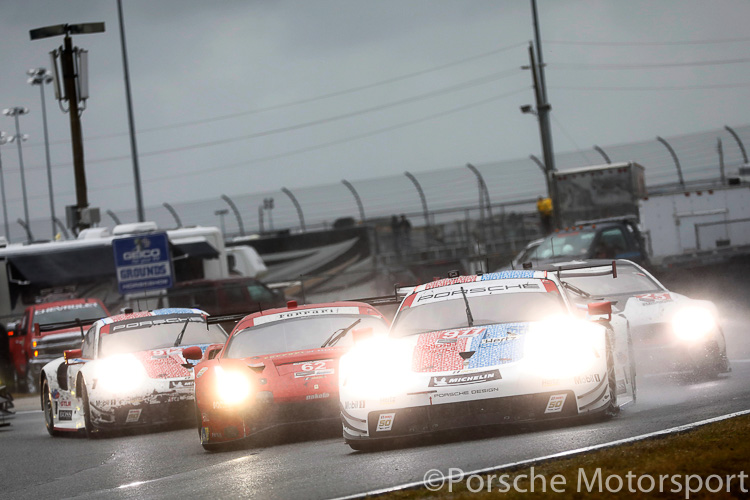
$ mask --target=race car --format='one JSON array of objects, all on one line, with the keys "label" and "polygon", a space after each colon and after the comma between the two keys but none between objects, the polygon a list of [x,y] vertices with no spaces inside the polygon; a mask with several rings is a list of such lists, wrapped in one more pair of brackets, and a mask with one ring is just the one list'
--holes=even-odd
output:
[{"label": "race car", "polygon": [[202,310],[186,308],[170,308],[116,315],[97,320],[83,336],[81,348],[65,351],[64,356],[48,363],[42,368],[41,383],[41,403],[47,430],[52,437],[67,432],[83,431],[91,438],[108,430],[180,421],[194,422],[194,379],[190,363],[185,360],[183,350],[193,351],[193,357],[198,356],[211,344],[224,342],[228,336],[220,326],[207,324],[207,314]]},{"label": "race car", "polygon": [[584,415],[613,415],[635,399],[635,373],[631,362],[626,331],[614,331],[607,322],[612,308],[607,301],[588,305],[591,319],[577,317],[555,274],[540,271],[524,270],[454,277],[419,285],[403,300],[387,336],[362,340],[340,360],[339,392],[344,440],[355,450],[366,450],[379,441],[449,429],[532,420],[543,420]]},{"label": "race car", "polygon": [[196,392],[200,440],[204,449],[211,451],[223,449],[238,441],[275,426],[294,422],[331,420],[337,421],[339,417],[338,380],[339,357],[353,345],[353,336],[368,336],[387,331],[389,323],[378,310],[363,302],[337,302],[298,306],[294,300],[285,307],[251,314],[240,320],[222,349],[209,348],[195,368]]},{"label": "race car", "polygon": [[558,270],[570,298],[580,307],[585,309],[587,303],[604,300],[612,302],[615,315],[624,319],[630,332],[639,366],[649,371],[670,370],[711,377],[731,370],[727,359],[725,339],[718,320],[719,315],[715,304],[710,301],[692,299],[667,289],[650,273],[634,262],[618,258],[615,262],[617,279],[602,273],[612,265],[612,260],[578,261],[549,266],[548,270]]}]

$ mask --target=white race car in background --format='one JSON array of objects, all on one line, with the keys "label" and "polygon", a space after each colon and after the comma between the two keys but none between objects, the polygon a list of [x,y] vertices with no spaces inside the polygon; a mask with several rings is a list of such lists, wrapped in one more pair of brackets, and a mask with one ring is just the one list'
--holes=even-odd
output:
[{"label": "white race car in background", "polygon": [[226,342],[226,332],[218,325],[207,325],[206,313],[197,309],[171,308],[151,311],[122,314],[98,320],[85,334],[81,349],[65,351],[65,356],[43,366],[41,377],[41,400],[47,431],[53,436],[69,431],[85,430],[90,437],[98,431],[178,421],[195,422],[194,379],[191,365],[186,360],[182,350],[192,349],[194,357],[199,357],[208,345]]},{"label": "white race car in background", "polygon": [[579,318],[556,277],[552,273],[528,270],[455,277],[418,286],[403,300],[387,337],[380,336],[358,342],[351,351],[341,358],[339,385],[344,439],[354,449],[364,449],[379,440],[463,427],[594,414],[614,415],[624,405],[635,401],[635,378],[626,331],[613,331],[607,320],[611,310],[609,303],[590,304],[589,308],[593,321]]},{"label": "white race car in background", "polygon": [[572,262],[549,266],[548,270],[560,270],[559,275],[572,301],[584,310],[589,302],[611,301],[614,315],[624,319],[631,334],[639,367],[647,367],[649,371],[656,368],[691,372],[696,375],[711,376],[730,371],[726,350],[726,342],[718,321],[718,311],[713,301],[695,300],[666,289],[659,281],[639,265],[627,260],[615,260],[617,278],[604,273],[612,267],[612,261],[597,260]]}]

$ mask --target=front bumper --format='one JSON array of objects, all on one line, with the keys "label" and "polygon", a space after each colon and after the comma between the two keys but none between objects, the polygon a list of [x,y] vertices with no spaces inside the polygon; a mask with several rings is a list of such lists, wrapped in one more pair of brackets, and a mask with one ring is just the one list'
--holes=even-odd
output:
[{"label": "front bumper", "polygon": [[[558,390],[549,392],[484,399],[443,404],[368,411],[366,421],[357,418],[341,409],[341,416],[345,441],[369,441],[379,439],[387,439],[469,427],[477,427],[509,423],[550,420],[573,417],[579,415],[579,411],[575,393],[571,390]],[[558,397],[564,394],[565,398],[561,411],[547,412],[551,397]],[[383,429],[379,424],[384,415],[391,415],[392,424],[389,429]]]},{"label": "front bumper", "polygon": [[257,399],[241,407],[205,409],[200,410],[201,444],[218,444],[242,439],[276,426],[309,422],[336,421],[339,417],[338,399],[335,394],[331,397],[319,400],[286,402],[275,402],[267,400]]}]

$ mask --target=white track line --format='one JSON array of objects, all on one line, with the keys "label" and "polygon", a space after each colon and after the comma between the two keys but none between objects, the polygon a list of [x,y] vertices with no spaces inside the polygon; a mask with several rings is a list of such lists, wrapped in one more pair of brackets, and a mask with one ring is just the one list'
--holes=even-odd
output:
[{"label": "white track line", "polygon": [[[462,475],[443,476],[445,481],[449,481],[476,474],[480,474],[527,465],[546,460],[567,457],[587,452],[631,443],[656,437],[679,433],[705,425],[736,417],[750,414],[750,409],[741,411],[679,426],[623,439],[586,447],[520,461],[499,465],[462,473]],[[425,486],[426,481],[418,481],[343,497],[338,497],[332,500],[347,500],[379,495],[401,490],[421,487]]]}]

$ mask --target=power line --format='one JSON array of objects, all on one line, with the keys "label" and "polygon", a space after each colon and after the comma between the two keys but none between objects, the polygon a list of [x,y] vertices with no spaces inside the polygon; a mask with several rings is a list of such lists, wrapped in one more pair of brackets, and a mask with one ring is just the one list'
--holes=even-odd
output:
[{"label": "power line", "polygon": [[634,64],[597,64],[575,63],[555,63],[547,64],[553,69],[600,70],[644,69],[658,69],[674,67],[716,66],[716,65],[739,64],[750,62],[750,58],[735,59],[708,61],[702,61],[678,63],[656,63]]},{"label": "power line", "polygon": [[[517,48],[525,46],[527,42],[522,42],[472,56],[440,65],[367,84],[308,98],[301,99],[240,112],[231,113],[203,119],[186,122],[180,122],[167,125],[138,129],[138,133],[144,133],[204,124],[256,114],[314,102],[353,93],[394,83],[463,64],[491,56]],[[128,133],[117,133],[87,137],[87,140],[104,139],[122,136]],[[63,143],[67,141],[59,141],[56,143]]]},{"label": "power line", "polygon": [[640,41],[632,42],[598,41],[576,41],[554,40],[546,40],[544,44],[570,45],[589,46],[665,46],[688,45],[716,44],[731,43],[740,43],[750,41],[750,37],[742,37],[740,38],[712,39],[698,40],[669,41],[655,42]]},{"label": "power line", "polygon": [[[183,146],[140,153],[140,157],[149,157],[233,143],[298,130],[309,127],[333,122],[361,115],[423,100],[449,93],[489,83],[517,74],[521,74],[521,70],[516,68],[502,71],[476,79],[415,96],[394,101],[351,112],[292,125],[229,138],[207,141]],[[87,161],[87,164],[93,164],[126,159],[130,156],[118,156]]]},{"label": "power line", "polygon": [[[519,89],[474,102],[420,118],[381,128],[371,131],[328,142],[273,155],[253,159],[226,165],[208,168],[193,172],[180,172],[180,178],[202,175],[209,172],[245,167],[249,165],[301,154],[353,141],[406,127],[484,105],[527,91],[529,87],[524,87]],[[92,191],[130,186],[130,183],[116,183],[103,188],[88,188]],[[145,182],[150,182],[162,180],[170,180],[174,178],[174,174],[147,178]]]},{"label": "power line", "polygon": [[604,91],[663,91],[686,90],[702,90],[717,89],[740,88],[750,87],[750,83],[746,82],[745,83],[729,84],[698,85],[692,86],[611,86],[607,87],[603,86],[550,86],[549,88],[560,90]]}]

